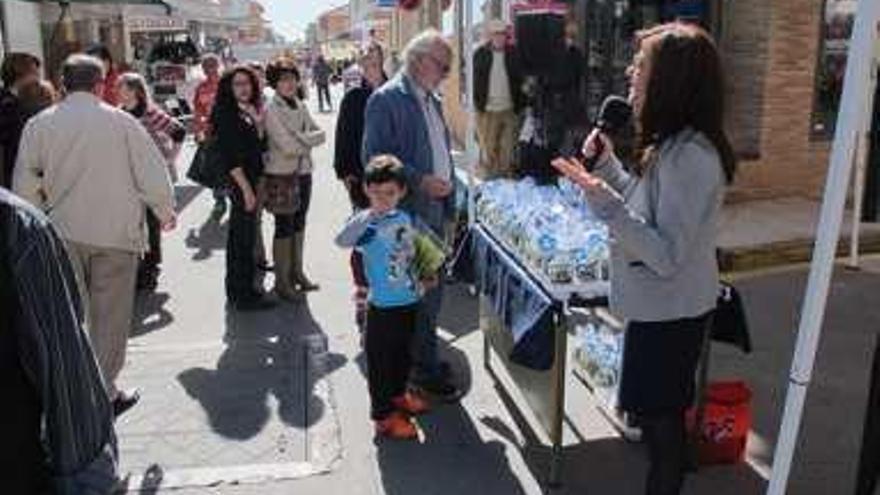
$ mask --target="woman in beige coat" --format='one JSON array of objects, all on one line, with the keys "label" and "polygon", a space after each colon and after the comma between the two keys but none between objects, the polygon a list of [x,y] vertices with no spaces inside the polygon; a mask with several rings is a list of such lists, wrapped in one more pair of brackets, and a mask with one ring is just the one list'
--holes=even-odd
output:
[{"label": "woman in beige coat", "polygon": [[302,100],[302,90],[300,73],[292,60],[283,58],[273,61],[267,68],[267,82],[277,92],[266,108],[265,125],[268,142],[268,158],[265,169],[266,176],[291,176],[290,186],[298,190],[299,206],[295,214],[275,214],[275,230],[273,246],[275,273],[275,289],[279,296],[288,299],[294,298],[301,292],[313,291],[319,288],[306,275],[303,269],[303,252],[306,217],[310,204],[312,185],[312,168],[311,149],[325,142],[325,134],[315,123]]}]

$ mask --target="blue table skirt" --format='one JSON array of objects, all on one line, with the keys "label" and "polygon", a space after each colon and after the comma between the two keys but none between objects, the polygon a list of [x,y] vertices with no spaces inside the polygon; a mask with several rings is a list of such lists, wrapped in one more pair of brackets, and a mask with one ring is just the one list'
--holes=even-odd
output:
[{"label": "blue table skirt", "polygon": [[553,367],[555,355],[555,317],[561,313],[562,305],[553,299],[515,259],[482,226],[476,225],[470,231],[469,249],[473,267],[474,284],[489,303],[505,329],[511,332],[514,344],[509,360],[530,369],[545,371]]}]

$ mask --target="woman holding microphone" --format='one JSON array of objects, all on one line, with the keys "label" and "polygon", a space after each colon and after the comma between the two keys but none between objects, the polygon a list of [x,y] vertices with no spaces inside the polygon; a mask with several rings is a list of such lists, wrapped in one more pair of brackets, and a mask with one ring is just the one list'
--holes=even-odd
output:
[{"label": "woman holding microphone", "polygon": [[619,401],[624,411],[640,416],[650,459],[645,494],[668,495],[681,493],[687,450],[684,414],[695,398],[694,376],[704,334],[716,305],[718,272],[715,254],[717,225],[726,183],[732,182],[736,167],[734,153],[723,130],[724,86],[720,58],[714,42],[700,27],[673,22],[637,33],[637,52],[628,71],[631,84],[629,99],[635,115],[640,154],[628,171],[617,158],[610,140],[596,129],[585,141],[582,152],[592,167],[577,160],[559,158],[552,165],[581,187],[597,216],[607,223],[611,236],[611,311],[626,321],[626,338]]}]

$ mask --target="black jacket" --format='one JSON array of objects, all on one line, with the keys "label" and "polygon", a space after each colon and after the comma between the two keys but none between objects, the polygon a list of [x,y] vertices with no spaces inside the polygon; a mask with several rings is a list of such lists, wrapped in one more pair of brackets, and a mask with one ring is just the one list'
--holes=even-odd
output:
[{"label": "black jacket", "polygon": [[[334,166],[337,177],[342,180],[348,177],[354,177],[360,182],[364,174],[365,165],[362,160],[362,148],[366,106],[373,89],[366,80],[360,86],[352,89],[347,92],[340,104],[339,116],[337,121]],[[354,190],[350,192],[350,198],[355,206],[361,208],[366,207],[368,203],[367,199],[360,187],[355,186]]]},{"label": "black jacket", "polygon": [[[489,82],[493,59],[492,49],[489,43],[485,43],[476,50],[474,56],[474,104],[477,111],[484,112],[487,103],[489,88]],[[514,111],[518,113],[523,108],[525,100],[522,90],[522,78],[521,69],[515,51],[512,47],[506,47],[504,60],[514,106]]]},{"label": "black jacket", "polygon": [[264,170],[263,154],[266,149],[265,142],[257,130],[239,110],[222,109],[215,107],[212,117],[212,124],[216,139],[217,146],[224,162],[224,168],[230,172],[235,168],[242,167],[246,176],[253,186]]},{"label": "black jacket", "polygon": [[362,161],[362,143],[364,131],[365,111],[367,102],[374,89],[365,80],[361,85],[348,91],[343,98],[340,104],[339,116],[337,121],[334,166],[337,177],[341,180],[349,176],[353,176],[359,178],[363,176],[364,165]]}]

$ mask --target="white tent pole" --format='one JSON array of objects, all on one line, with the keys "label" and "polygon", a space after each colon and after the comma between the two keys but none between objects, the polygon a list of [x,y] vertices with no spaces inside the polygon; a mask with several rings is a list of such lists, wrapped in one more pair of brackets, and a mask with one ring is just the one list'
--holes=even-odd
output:
[{"label": "white tent pole", "polygon": [[853,269],[859,269],[859,251],[862,208],[862,199],[864,195],[864,190],[866,177],[865,168],[865,149],[866,135],[861,129],[856,138],[854,161],[853,193],[852,198],[852,214],[850,244],[850,255],[847,267]]},{"label": "white tent pole", "polygon": [[865,112],[862,125],[859,131],[856,150],[853,198],[853,210],[852,231],[850,239],[850,260],[847,266],[856,270],[859,266],[859,252],[861,219],[863,210],[863,204],[868,158],[871,143],[870,139],[875,95],[877,84],[877,64],[876,59],[878,55],[876,45],[873,52],[868,93],[864,101]]},{"label": "white tent pole", "polygon": [[466,109],[467,121],[465,140],[465,157],[468,168],[468,221],[471,226],[475,220],[476,210],[474,194],[475,190],[475,183],[476,163],[478,159],[479,152],[475,138],[475,118],[473,100],[474,83],[473,72],[473,54],[474,50],[473,29],[473,9],[472,0],[459,0],[459,6],[464,9],[464,24],[462,36],[464,36],[463,55],[465,61],[466,85],[464,108]]},{"label": "white tent pole", "polygon": [[877,35],[876,27],[880,17],[880,3],[876,0],[859,0],[844,82],[840,111],[836,128],[817,236],[805,298],[801,315],[795,352],[790,374],[790,380],[782,424],[775,452],[772,474],[767,493],[771,495],[783,495],[786,491],[800,426],[807,389],[810,382],[823,321],[834,263],[835,252],[843,218],[846,196],[853,160],[855,139],[864,119],[864,100],[870,85],[874,43]]}]

